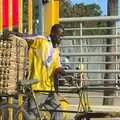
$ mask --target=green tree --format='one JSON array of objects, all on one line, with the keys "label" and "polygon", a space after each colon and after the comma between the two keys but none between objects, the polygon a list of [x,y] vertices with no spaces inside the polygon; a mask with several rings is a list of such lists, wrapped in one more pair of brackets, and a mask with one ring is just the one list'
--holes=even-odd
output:
[{"label": "green tree", "polygon": [[62,3],[61,1],[60,8],[60,17],[76,17],[91,16],[100,16],[102,12],[100,6],[96,4],[88,4],[86,5],[83,3],[73,5],[69,2]]},{"label": "green tree", "polygon": [[[85,4],[83,3],[72,5],[70,1],[68,1],[64,3],[62,2],[61,1],[60,8],[60,17],[84,17],[89,16],[87,17],[97,16],[101,16],[102,12],[100,6],[96,4]],[[83,27],[87,28],[88,27],[103,27],[107,25],[106,22],[100,22],[96,21],[92,22],[92,21],[90,22],[82,22]],[[92,34],[102,34],[106,32],[105,30],[87,30],[83,31],[83,34],[91,35]],[[74,23],[65,23],[64,26],[67,27],[79,27],[80,23],[78,22]],[[70,33],[71,32],[67,33],[70,34]]]},{"label": "green tree", "polygon": [[60,2],[60,17],[71,17],[72,6],[70,2],[68,1],[66,2]]}]

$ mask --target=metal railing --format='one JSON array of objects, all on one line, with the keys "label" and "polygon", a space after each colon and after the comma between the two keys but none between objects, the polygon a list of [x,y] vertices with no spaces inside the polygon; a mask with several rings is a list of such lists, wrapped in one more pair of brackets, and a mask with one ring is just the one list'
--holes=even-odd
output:
[{"label": "metal railing", "polygon": [[90,21],[115,21],[120,20],[120,16],[97,16],[95,17],[79,17],[65,18],[60,18],[60,22],[68,22],[66,23],[71,22],[77,22]]},{"label": "metal railing", "polygon": [[[67,31],[67,35],[65,34],[64,38],[63,36],[63,41],[60,47],[61,49],[61,55],[64,59],[62,59],[62,64],[70,66],[70,68],[66,71],[69,73],[77,73],[81,72],[85,73],[85,75],[88,81],[92,83],[94,81],[103,83],[105,81],[114,81],[117,83],[119,79],[120,67],[120,47],[119,43],[120,41],[120,37],[119,33],[115,32],[120,28],[116,26],[118,24],[115,24],[115,26],[108,27],[100,26],[101,27],[94,26],[86,28],[88,27],[84,26],[85,22],[98,21],[103,22],[113,21],[117,23],[119,20],[120,22],[120,16],[98,16],[96,17],[83,17],[75,18],[77,17],[69,18],[62,18],[61,17],[60,22],[66,26],[69,24],[70,27],[65,27],[65,31]],[[87,35],[83,34],[83,30],[84,32],[87,30],[97,30],[115,31],[111,34],[103,34],[93,35],[91,34]],[[108,74],[111,78],[106,79],[104,74]],[[113,98],[113,96],[119,97],[118,92],[116,92],[116,95],[110,96],[109,97]],[[107,43],[108,39],[109,40],[113,41],[109,44]],[[110,68],[106,70],[106,66],[110,66]],[[84,65],[84,68],[80,68],[81,65]],[[66,59],[67,57],[68,61],[66,63],[65,58]],[[76,27],[77,26],[73,24],[77,24],[78,22],[78,26]],[[112,50],[108,51],[107,50],[108,48]],[[105,96],[101,96],[102,99]],[[115,87],[118,88],[117,84]],[[106,58],[108,59],[110,60],[106,60]],[[97,89],[99,86],[95,88]]]}]

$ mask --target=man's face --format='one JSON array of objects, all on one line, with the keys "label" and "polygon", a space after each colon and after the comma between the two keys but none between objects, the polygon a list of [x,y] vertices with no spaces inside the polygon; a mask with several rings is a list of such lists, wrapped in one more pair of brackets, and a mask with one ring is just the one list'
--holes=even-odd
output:
[{"label": "man's face", "polygon": [[52,39],[55,44],[59,45],[62,39],[64,32],[62,28],[59,28],[57,32],[56,30],[56,32],[51,34]]}]

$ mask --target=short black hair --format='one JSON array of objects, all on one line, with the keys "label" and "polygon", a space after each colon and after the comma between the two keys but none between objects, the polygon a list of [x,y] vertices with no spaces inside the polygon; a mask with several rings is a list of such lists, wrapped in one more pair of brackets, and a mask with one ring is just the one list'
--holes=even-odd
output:
[{"label": "short black hair", "polygon": [[51,32],[56,32],[60,29],[63,29],[64,31],[64,29],[63,25],[59,24],[54,24],[51,29]]},{"label": "short black hair", "polygon": [[49,0],[42,0],[42,3],[45,4],[49,2]]}]

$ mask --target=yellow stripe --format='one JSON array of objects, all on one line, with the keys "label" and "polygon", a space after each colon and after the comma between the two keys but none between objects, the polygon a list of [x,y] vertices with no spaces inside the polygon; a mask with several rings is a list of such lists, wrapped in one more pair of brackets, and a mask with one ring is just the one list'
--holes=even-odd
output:
[{"label": "yellow stripe", "polygon": [[0,33],[4,32],[3,31],[3,0],[0,0]]},{"label": "yellow stripe", "polygon": [[13,28],[12,23],[13,14],[12,13],[12,0],[8,0],[8,13],[9,11],[8,17],[9,15],[8,20],[8,27],[9,31],[12,31]]},{"label": "yellow stripe", "polygon": [[32,34],[33,32],[32,25],[33,27],[32,22],[33,14],[32,13],[33,9],[32,11],[32,0],[28,0],[28,34]]},{"label": "yellow stripe", "polygon": [[[23,0],[18,0],[18,32],[22,33],[23,31]],[[21,108],[23,104],[23,96],[21,95],[19,95],[18,100],[18,105],[20,109],[21,109]],[[23,120],[23,114],[20,110],[19,112],[18,116],[18,120]]]},{"label": "yellow stripe", "polygon": [[23,31],[23,26],[22,22],[23,18],[23,0],[18,0],[18,4],[19,2],[18,7],[18,22],[19,20],[18,25],[18,30],[21,34]]},{"label": "yellow stripe", "polygon": [[44,8],[44,33],[45,35],[49,35],[50,33],[51,26],[59,22],[59,1],[61,0],[50,0],[50,2],[45,5]]},{"label": "yellow stripe", "polygon": [[[20,95],[19,94],[18,103],[20,110],[21,110],[23,103],[23,97],[24,96]],[[23,113],[20,111],[18,115],[18,120],[23,120]]]},{"label": "yellow stripe", "polygon": [[[9,107],[8,110],[9,113],[8,120],[13,120],[13,108]],[[13,98],[12,97],[8,97],[8,104],[11,105],[13,104]]]}]

